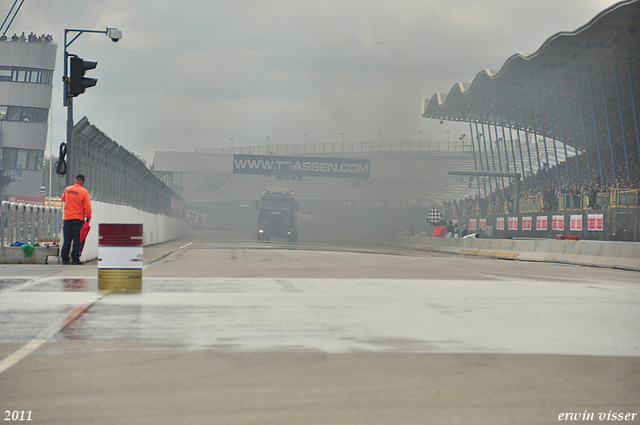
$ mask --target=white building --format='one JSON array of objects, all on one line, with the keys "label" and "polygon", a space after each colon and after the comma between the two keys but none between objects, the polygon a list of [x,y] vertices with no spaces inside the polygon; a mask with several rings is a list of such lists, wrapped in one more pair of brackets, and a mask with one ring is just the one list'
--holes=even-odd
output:
[{"label": "white building", "polygon": [[57,45],[48,38],[37,37],[24,40],[0,40],[0,176],[10,176],[12,181],[4,188],[4,200],[26,201],[35,203],[44,202],[41,190],[43,158],[46,144],[53,87],[53,75],[56,61]]}]

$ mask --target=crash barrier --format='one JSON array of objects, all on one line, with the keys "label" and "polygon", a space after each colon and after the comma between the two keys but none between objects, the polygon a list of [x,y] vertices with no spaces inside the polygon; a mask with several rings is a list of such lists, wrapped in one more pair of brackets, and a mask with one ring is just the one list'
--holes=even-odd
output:
[{"label": "crash barrier", "polygon": [[626,242],[579,241],[544,239],[489,239],[467,238],[442,238],[423,235],[413,235],[402,234],[393,236],[381,234],[366,234],[353,232],[323,233],[322,240],[331,243],[336,243],[384,247],[407,248],[423,251],[482,258],[490,258],[521,261],[548,262],[586,266],[593,266],[640,271],[640,243]]},{"label": "crash barrier", "polygon": [[143,248],[143,224],[127,224],[101,223],[99,227],[98,270],[98,290],[134,292],[139,292],[142,288]]},{"label": "crash barrier", "polygon": [[21,242],[25,244],[33,244],[45,240],[50,241],[59,240],[61,227],[62,213],[60,208],[39,206],[13,202],[3,201],[0,207],[0,246],[9,246],[16,242]]},{"label": "crash barrier", "polygon": [[143,224],[143,246],[152,245],[180,238],[187,234],[188,229],[188,225],[186,221],[180,218],[153,214],[146,212],[127,206],[92,201],[92,206],[93,216],[91,222],[92,229],[87,236],[81,258],[81,261],[88,261],[98,259],[99,231],[99,225],[102,223]]},{"label": "crash barrier", "polygon": [[394,245],[413,248],[433,252],[440,252],[459,255],[541,262],[550,262],[588,266],[593,266],[640,271],[640,243],[628,242],[612,242],[535,239],[508,239],[442,238],[419,236],[398,235],[394,240]]}]

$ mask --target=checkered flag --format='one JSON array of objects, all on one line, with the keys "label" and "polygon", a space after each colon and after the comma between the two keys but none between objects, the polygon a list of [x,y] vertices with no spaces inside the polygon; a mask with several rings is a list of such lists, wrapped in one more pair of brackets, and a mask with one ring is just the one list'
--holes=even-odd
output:
[{"label": "checkered flag", "polygon": [[436,224],[440,222],[442,220],[442,216],[438,210],[435,207],[429,212],[427,221],[432,224]]}]

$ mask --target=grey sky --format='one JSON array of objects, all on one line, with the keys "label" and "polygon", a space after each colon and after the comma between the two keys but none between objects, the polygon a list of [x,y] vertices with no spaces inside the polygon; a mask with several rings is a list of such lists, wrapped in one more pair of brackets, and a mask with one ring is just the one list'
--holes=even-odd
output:
[{"label": "grey sky", "polygon": [[[118,44],[99,34],[84,34],[69,47],[70,52],[100,64],[89,76],[99,79],[98,85],[76,99],[74,104],[76,121],[86,114],[90,121],[126,148],[152,162],[154,150],[192,151],[196,149],[230,147],[232,137],[235,147],[265,144],[267,135],[271,144],[302,143],[306,132],[308,143],[339,141],[364,141],[382,140],[418,140],[420,130],[423,140],[448,140],[468,132],[468,127],[421,118],[421,98],[429,98],[436,92],[448,92],[456,81],[470,82],[482,68],[499,69],[508,57],[518,52],[533,53],[553,33],[578,29],[615,0],[396,0],[392,1],[338,0],[311,1],[297,0],[194,0],[187,2],[159,0],[26,0],[9,32],[51,33],[59,45],[58,62],[54,79],[53,132],[54,155],[65,136],[66,112],[62,106],[61,82],[64,28],[99,29],[116,26],[124,35]],[[0,0],[2,19],[14,0]]]}]

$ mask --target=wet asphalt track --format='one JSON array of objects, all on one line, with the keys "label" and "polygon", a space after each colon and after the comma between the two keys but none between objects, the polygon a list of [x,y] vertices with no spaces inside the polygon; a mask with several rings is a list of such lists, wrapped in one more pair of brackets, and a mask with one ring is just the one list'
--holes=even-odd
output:
[{"label": "wet asphalt track", "polygon": [[[60,411],[60,400],[53,394],[42,395],[38,389],[51,384],[50,380],[70,378],[64,359],[81,367],[92,356],[104,356],[102,373],[113,377],[124,370],[145,371],[147,356],[206,356],[201,360],[207,364],[218,356],[238,362],[227,371],[228,389],[244,379],[245,359],[270,359],[274,368],[259,367],[255,373],[278,377],[278,384],[268,379],[257,386],[286,392],[281,383],[297,372],[314,376],[307,368],[322,358],[327,371],[349,358],[342,377],[358,372],[352,379],[371,380],[370,385],[354,391],[360,401],[325,417],[305,411],[304,403],[278,409],[276,400],[262,405],[255,400],[255,385],[246,385],[248,409],[224,413],[223,407],[209,411],[200,404],[193,406],[192,424],[214,416],[222,423],[354,423],[351,413],[369,404],[381,405],[377,397],[365,397],[372,387],[384,391],[407,371],[398,369],[398,356],[408,363],[418,361],[416,368],[433,367],[445,359],[459,359],[447,368],[453,376],[411,381],[419,387],[439,383],[454,395],[476,378],[478,358],[496,364],[478,384],[499,387],[512,396],[519,394],[509,383],[509,367],[528,378],[536,369],[540,384],[561,378],[564,393],[574,392],[568,407],[637,410],[640,393],[640,289],[638,273],[561,265],[460,258],[394,250],[363,248],[319,249],[310,245],[240,241],[233,235],[201,232],[183,240],[146,248],[142,293],[131,294],[98,292],[95,262],[79,266],[0,266],[0,403],[2,410],[39,408],[41,423],[108,423],[123,416],[108,410],[90,409],[91,401],[76,407],[70,404]],[[289,397],[294,400],[306,391],[321,412],[338,402],[313,398],[315,383],[340,399],[345,386],[338,378],[324,382],[321,373]],[[523,423],[545,423],[558,415],[564,407],[535,399],[521,406],[528,412]],[[425,418],[437,419],[443,411],[420,398],[402,410],[407,423],[429,423]],[[490,412],[467,404],[472,397],[459,401],[459,424],[481,411],[488,415],[486,423],[515,423],[496,420],[507,411],[515,414],[518,401]],[[138,419],[130,423],[164,423],[160,419],[179,418],[179,410],[157,417],[149,411],[154,401],[128,407]],[[368,418],[367,423],[385,423],[398,412],[390,408]],[[108,397],[110,389],[121,389],[122,381],[99,380],[100,393]],[[554,394],[554,389],[527,390],[520,395],[529,399]],[[47,383],[33,377],[34,363],[46,370]],[[162,384],[145,378],[137,384],[152,392]],[[594,361],[593,366],[574,370],[557,364],[570,359],[573,366]],[[282,420],[294,412],[302,413],[303,422]],[[167,380],[179,381],[193,372],[186,372]],[[612,373],[593,376],[604,365]],[[592,394],[610,387],[607,397]],[[455,396],[446,402],[452,409],[457,405]],[[94,373],[97,365],[93,362],[86,366]],[[462,372],[473,378],[459,380]],[[361,371],[353,364],[370,366]],[[257,417],[267,418],[262,422],[252,422]]]}]

